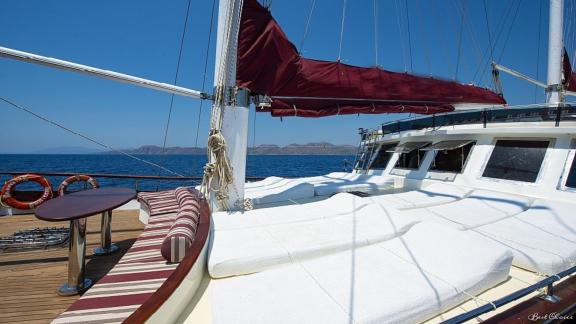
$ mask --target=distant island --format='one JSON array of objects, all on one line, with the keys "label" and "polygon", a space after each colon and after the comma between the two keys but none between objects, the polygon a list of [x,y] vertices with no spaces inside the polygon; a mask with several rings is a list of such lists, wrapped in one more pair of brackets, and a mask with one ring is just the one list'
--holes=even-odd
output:
[{"label": "distant island", "polygon": [[[357,148],[352,145],[337,145],[325,142],[318,143],[298,144],[291,144],[286,146],[282,146],[267,144],[260,145],[248,148],[248,155],[355,155]],[[151,145],[146,145],[135,149],[128,149],[122,151],[132,154],[175,154],[202,155],[206,154],[206,148],[180,147],[166,147],[163,151],[162,147]],[[106,154],[114,154],[114,152],[106,152]]]}]

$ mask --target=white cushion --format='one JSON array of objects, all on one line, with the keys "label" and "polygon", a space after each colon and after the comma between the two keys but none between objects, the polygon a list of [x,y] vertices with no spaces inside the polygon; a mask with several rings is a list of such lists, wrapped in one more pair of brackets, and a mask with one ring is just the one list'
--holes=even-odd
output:
[{"label": "white cushion", "polygon": [[444,204],[459,200],[472,190],[443,183],[433,183],[426,187],[416,190],[401,193],[387,194],[365,198],[387,207],[392,207],[400,210],[418,208]]},{"label": "white cushion", "polygon": [[391,212],[377,205],[373,204],[359,209],[353,213],[330,218],[316,219],[316,220],[235,230],[215,230],[208,263],[208,269],[211,276],[217,278],[259,272],[276,266],[289,264],[297,260],[318,257],[326,254],[375,243],[390,239],[402,234],[419,220],[413,218],[393,215],[396,211]]},{"label": "white cushion", "polygon": [[346,193],[341,193],[324,200],[303,204],[305,205],[291,205],[258,209],[247,211],[242,211],[229,213],[223,212],[215,212],[212,217],[213,223],[215,229],[235,229],[246,228],[310,220],[322,218],[332,217],[344,214],[348,214],[368,204],[370,201],[359,200],[357,196]]},{"label": "white cushion", "polygon": [[285,179],[285,178],[273,176],[269,176],[271,177],[266,177],[265,179],[258,181],[250,182],[246,182],[245,185],[245,189],[254,189],[263,187],[277,183]]},{"label": "white cushion", "polygon": [[431,219],[464,230],[492,223],[520,213],[527,209],[530,205],[531,199],[527,197],[492,191],[484,190],[474,190],[468,197],[451,203],[420,209],[414,209],[403,212],[409,214],[419,214],[422,220]]},{"label": "white cushion", "polygon": [[302,181],[313,184],[321,183],[326,182],[343,182],[346,180],[355,180],[361,175],[356,173],[342,172],[333,172],[328,174],[319,176],[308,177],[298,178]]},{"label": "white cushion", "polygon": [[345,176],[341,178],[336,178],[330,181],[314,183],[314,191],[317,196],[329,195],[340,192],[360,191],[365,192],[371,192],[393,188],[394,184],[394,179],[388,176],[368,175],[350,174],[349,176]]},{"label": "white cushion", "polygon": [[507,279],[512,259],[510,252],[479,237],[437,224],[422,223],[414,225],[404,236],[388,241],[305,261],[289,266],[249,275],[213,281],[213,309],[226,308],[227,312],[217,312],[214,317],[215,323],[408,323],[424,321],[469,299],[469,294],[476,295]]},{"label": "white cushion", "polygon": [[490,238],[513,251],[515,265],[535,272],[551,275],[570,268],[576,261],[576,223],[575,204],[537,200],[530,209],[513,217],[480,227],[475,230],[480,235]]},{"label": "white cushion", "polygon": [[254,205],[258,205],[298,199],[309,198],[314,197],[314,187],[312,184],[301,182],[297,180],[277,178],[267,180],[264,185],[253,185],[245,188],[245,198],[251,199]]}]

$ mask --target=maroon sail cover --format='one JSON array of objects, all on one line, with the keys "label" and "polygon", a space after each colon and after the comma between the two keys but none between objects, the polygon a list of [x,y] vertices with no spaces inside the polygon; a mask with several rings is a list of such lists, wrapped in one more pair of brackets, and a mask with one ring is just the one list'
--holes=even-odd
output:
[{"label": "maroon sail cover", "polygon": [[576,72],[572,70],[571,64],[569,58],[569,56],[566,50],[564,48],[563,65],[564,81],[563,81],[567,91],[576,92]]},{"label": "maroon sail cover", "polygon": [[357,67],[341,63],[308,59],[301,57],[296,48],[288,39],[269,11],[260,5],[257,0],[244,0],[239,36],[237,63],[237,85],[248,89],[255,93],[273,98],[271,107],[257,110],[269,112],[274,116],[286,116],[319,117],[342,114],[368,114],[409,112],[427,114],[452,111],[456,103],[503,104],[507,103],[502,97],[489,90],[469,85],[463,85],[456,82],[387,71],[376,67],[372,68]]}]

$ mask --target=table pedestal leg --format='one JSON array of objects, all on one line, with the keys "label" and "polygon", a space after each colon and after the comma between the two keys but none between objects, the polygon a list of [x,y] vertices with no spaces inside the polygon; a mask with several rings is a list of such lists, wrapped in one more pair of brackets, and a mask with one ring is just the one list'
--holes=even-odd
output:
[{"label": "table pedestal leg", "polygon": [[85,268],[86,235],[86,217],[70,221],[70,226],[68,272],[68,282],[60,287],[57,293],[62,296],[66,296],[75,295],[87,289],[92,285],[92,280],[84,278]]},{"label": "table pedestal leg", "polygon": [[98,256],[111,254],[117,251],[118,247],[111,243],[111,229],[112,211],[106,211],[102,213],[101,222],[101,247],[96,248],[93,254]]}]

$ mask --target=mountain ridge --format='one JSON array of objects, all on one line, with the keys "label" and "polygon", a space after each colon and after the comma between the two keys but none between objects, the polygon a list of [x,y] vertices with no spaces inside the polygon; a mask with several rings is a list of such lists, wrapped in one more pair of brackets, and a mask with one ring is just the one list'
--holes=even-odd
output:
[{"label": "mountain ridge", "polygon": [[[264,144],[248,148],[248,155],[355,155],[357,148],[352,145],[337,145],[326,142],[315,142],[304,144],[290,144],[285,146],[281,146],[273,144]],[[178,154],[201,155],[206,154],[206,147],[201,147],[197,148],[176,146],[163,148],[155,145],[145,145],[134,149],[128,149],[123,151],[130,154]],[[105,154],[116,154],[118,153],[109,151]]]}]

